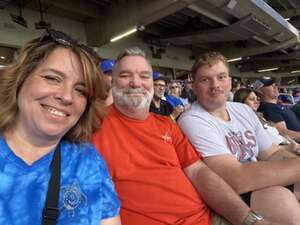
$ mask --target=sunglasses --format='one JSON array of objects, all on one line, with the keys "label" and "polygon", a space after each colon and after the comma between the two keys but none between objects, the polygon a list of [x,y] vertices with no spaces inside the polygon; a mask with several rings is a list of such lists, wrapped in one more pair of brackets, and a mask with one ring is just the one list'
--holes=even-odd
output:
[{"label": "sunglasses", "polygon": [[40,37],[39,41],[42,42],[54,42],[57,44],[67,48],[71,48],[78,47],[82,49],[84,51],[90,56],[91,56],[94,62],[97,63],[99,58],[97,54],[93,49],[89,47],[84,44],[80,43],[63,32],[52,29],[46,29],[45,33]]},{"label": "sunglasses", "polygon": [[165,88],[166,86],[167,85],[154,83],[155,88],[156,87]]}]

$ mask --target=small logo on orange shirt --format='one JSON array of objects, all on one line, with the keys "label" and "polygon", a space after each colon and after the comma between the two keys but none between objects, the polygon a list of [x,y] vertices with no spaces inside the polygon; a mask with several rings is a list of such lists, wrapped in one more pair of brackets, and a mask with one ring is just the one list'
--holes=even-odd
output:
[{"label": "small logo on orange shirt", "polygon": [[171,142],[172,138],[171,137],[168,133],[167,130],[164,135],[161,136],[165,143],[166,142]]}]

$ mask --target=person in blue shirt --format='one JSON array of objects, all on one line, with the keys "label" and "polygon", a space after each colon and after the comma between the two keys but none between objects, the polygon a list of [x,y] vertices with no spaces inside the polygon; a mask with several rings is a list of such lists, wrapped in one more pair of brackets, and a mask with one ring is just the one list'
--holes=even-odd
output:
[{"label": "person in blue shirt", "polygon": [[78,43],[64,33],[53,30],[47,30],[44,35],[29,42],[21,50],[16,60],[4,70],[0,78],[0,181],[0,224],[19,225],[34,225],[45,224],[45,214],[49,220],[49,215],[43,213],[46,203],[48,187],[52,169],[54,155],[60,152],[61,158],[59,162],[61,166],[60,178],[59,199],[57,208],[59,211],[58,218],[53,221],[57,225],[121,225],[119,217],[120,204],[105,162],[89,141],[99,119],[103,118],[104,108],[105,88],[96,64],[95,53],[87,47]]},{"label": "person in blue shirt", "polygon": [[168,95],[166,95],[166,99],[173,107],[174,108],[180,105],[181,106],[183,106],[185,110],[186,109],[189,108],[190,105],[187,99],[184,99],[180,97],[181,90],[181,86],[179,82],[175,80],[173,80],[169,82],[168,87]]}]

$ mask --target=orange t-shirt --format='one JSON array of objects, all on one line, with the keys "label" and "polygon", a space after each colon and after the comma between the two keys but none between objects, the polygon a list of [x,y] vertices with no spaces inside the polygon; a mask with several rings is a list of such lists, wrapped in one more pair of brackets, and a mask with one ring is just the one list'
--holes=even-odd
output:
[{"label": "orange t-shirt", "polygon": [[122,204],[121,213],[122,225],[157,225],[170,224],[193,225],[211,225],[211,214],[209,209],[185,175],[183,168],[184,168],[199,160],[199,156],[175,123],[167,117],[150,113],[149,117],[145,120],[135,120],[127,117],[122,114],[112,105],[106,118],[104,119],[100,130],[94,135],[93,140],[97,148],[106,161]]}]

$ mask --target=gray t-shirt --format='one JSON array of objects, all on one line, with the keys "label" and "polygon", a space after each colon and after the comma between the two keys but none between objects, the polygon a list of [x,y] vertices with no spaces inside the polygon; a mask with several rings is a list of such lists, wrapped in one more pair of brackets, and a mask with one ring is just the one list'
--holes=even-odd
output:
[{"label": "gray t-shirt", "polygon": [[242,162],[257,161],[257,158],[259,151],[263,151],[271,147],[272,142],[268,134],[267,134],[259,120],[251,108],[244,104],[233,102],[227,102],[226,107],[230,117],[230,121],[224,121],[210,114],[200,106],[198,102],[194,102],[191,108],[183,113],[179,119],[178,123],[182,130],[189,139],[196,149],[200,152],[203,157],[216,156],[216,155],[231,154],[235,156],[238,161]]}]

